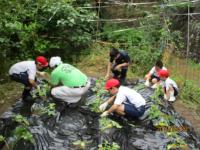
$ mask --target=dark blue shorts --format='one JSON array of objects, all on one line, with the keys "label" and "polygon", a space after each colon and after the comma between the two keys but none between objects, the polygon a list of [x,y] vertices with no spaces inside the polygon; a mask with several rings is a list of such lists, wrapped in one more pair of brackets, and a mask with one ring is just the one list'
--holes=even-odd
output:
[{"label": "dark blue shorts", "polygon": [[18,74],[14,74],[10,75],[10,78],[15,81],[23,84],[26,86],[30,86],[29,78],[28,77],[28,73],[26,72],[25,72]]},{"label": "dark blue shorts", "polygon": [[124,104],[125,108],[124,112],[125,110],[125,115],[129,117],[135,118],[139,118],[140,117],[144,114],[145,110],[145,106],[144,105],[139,107],[140,108],[136,108],[134,105],[130,104]]}]

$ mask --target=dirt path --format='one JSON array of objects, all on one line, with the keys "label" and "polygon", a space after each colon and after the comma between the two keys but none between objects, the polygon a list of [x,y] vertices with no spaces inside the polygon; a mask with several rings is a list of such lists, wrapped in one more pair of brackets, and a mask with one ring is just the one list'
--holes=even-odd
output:
[{"label": "dirt path", "polygon": [[9,83],[1,84],[0,87],[0,115],[4,113],[8,108],[18,100],[21,96],[22,91],[23,87],[22,85],[15,82],[7,82]]},{"label": "dirt path", "polygon": [[190,108],[187,107],[186,104],[184,104],[181,100],[177,100],[173,105],[176,111],[177,112],[184,118],[189,121],[192,125],[195,131],[199,133],[200,135],[200,113],[196,112]]}]

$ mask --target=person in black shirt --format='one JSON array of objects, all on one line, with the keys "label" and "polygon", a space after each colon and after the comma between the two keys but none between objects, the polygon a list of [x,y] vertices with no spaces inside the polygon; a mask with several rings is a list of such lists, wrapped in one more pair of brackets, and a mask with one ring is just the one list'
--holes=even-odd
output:
[{"label": "person in black shirt", "polygon": [[105,78],[107,79],[111,76],[110,75],[111,70],[113,74],[113,78],[118,79],[121,83],[122,85],[125,81],[125,80],[129,64],[130,64],[130,57],[129,57],[127,52],[123,50],[119,50],[115,48],[111,48],[110,53],[110,60],[108,64],[107,71]]}]

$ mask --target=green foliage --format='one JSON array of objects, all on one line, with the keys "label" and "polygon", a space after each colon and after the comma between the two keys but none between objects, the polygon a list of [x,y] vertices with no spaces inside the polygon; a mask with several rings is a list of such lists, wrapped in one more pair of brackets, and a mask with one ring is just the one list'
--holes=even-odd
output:
[{"label": "green foliage", "polygon": [[104,140],[103,144],[99,145],[98,146],[98,150],[120,150],[120,146],[116,143],[114,141],[111,145],[108,141]]},{"label": "green foliage", "polygon": [[196,85],[193,81],[187,80],[183,86],[181,90],[180,97],[180,99],[184,101],[184,102],[189,104],[190,103],[198,104],[199,106],[200,102],[199,98],[200,96],[200,88],[197,86]]},{"label": "green foliage", "polygon": [[29,126],[29,123],[27,119],[21,115],[16,115],[14,119],[16,122],[24,126]]},{"label": "green foliage", "polygon": [[101,96],[104,94],[105,94],[106,91],[104,90],[105,80],[106,79],[100,79],[96,80],[96,82],[95,86],[92,90],[96,93],[96,97],[95,101],[92,101],[94,102],[88,104],[91,110],[98,113],[99,111],[100,113],[99,107],[102,102]]},{"label": "green foliage", "polygon": [[1,142],[5,141],[5,137],[1,135],[0,136],[0,142]]},{"label": "green foliage", "polygon": [[188,149],[188,147],[184,140],[176,133],[178,132],[167,132],[167,136],[170,140],[171,141],[167,146],[167,150],[178,149]]},{"label": "green foliage", "polygon": [[30,132],[28,128],[29,124],[28,120],[24,117],[21,115],[16,115],[14,119],[14,120],[21,125],[17,126],[13,132],[13,135],[15,139],[14,144],[14,145],[20,140],[25,140],[30,142],[33,143],[34,141],[32,133]]},{"label": "green foliage", "polygon": [[[1,21],[0,26],[0,31],[1,35],[0,42],[0,50],[1,66],[9,65],[8,60],[12,63],[19,60],[31,58],[35,56],[40,54],[57,55],[62,55],[66,58],[70,58],[73,54],[76,54],[87,47],[88,47],[91,42],[92,38],[92,33],[94,29],[94,23],[90,21],[95,18],[95,13],[89,10],[73,6],[74,0],[58,0],[60,1],[52,0],[39,0],[35,1],[31,0],[23,1],[25,0],[19,1],[14,0],[12,1],[2,0],[0,6],[0,17]],[[74,53],[70,55],[69,53]]]},{"label": "green foliage", "polygon": [[47,114],[46,113],[50,116],[55,116],[56,110],[55,112],[55,108],[56,104],[54,103],[48,103],[50,104],[46,107],[44,107],[43,111],[42,109],[43,114]]},{"label": "green foliage", "polygon": [[31,134],[27,127],[23,126],[19,126],[18,128],[17,126],[13,133],[15,139],[16,139],[15,143],[16,142],[22,139],[28,141],[32,143],[34,143],[34,141],[32,133]]},{"label": "green foliage", "polygon": [[112,32],[113,30],[117,30],[121,28],[123,28],[122,27],[114,25],[113,26],[109,26],[104,28],[105,32],[104,38],[109,39],[107,40],[113,43],[119,42],[120,48],[127,50],[131,58],[132,62],[131,66],[131,70],[139,74],[143,74],[149,71],[149,67],[150,69],[158,58],[159,59],[161,56],[162,51],[160,49],[161,33],[159,32],[160,28],[159,26],[155,26],[158,28],[152,27],[150,29],[146,29],[146,27],[145,27],[147,23],[143,20],[141,26],[145,26],[144,27],[135,29],[130,29],[119,32]]},{"label": "green foliage", "polygon": [[33,91],[32,92],[32,97],[35,98],[39,96],[40,98],[46,100],[47,98],[47,94],[50,90],[50,85],[48,84],[40,84],[42,85],[38,85],[36,89]]},{"label": "green foliage", "polygon": [[119,123],[116,122],[108,118],[104,117],[99,120],[100,124],[100,130],[103,131],[107,129],[115,127],[116,128],[122,128],[121,124],[120,126]]}]

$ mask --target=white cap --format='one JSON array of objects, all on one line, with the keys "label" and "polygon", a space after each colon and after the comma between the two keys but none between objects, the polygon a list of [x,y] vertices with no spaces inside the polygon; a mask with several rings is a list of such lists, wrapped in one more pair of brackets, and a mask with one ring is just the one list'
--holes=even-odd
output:
[{"label": "white cap", "polygon": [[61,64],[62,63],[61,58],[62,57],[56,56],[55,57],[51,57],[49,64],[50,67],[52,68],[56,66],[57,65]]}]

